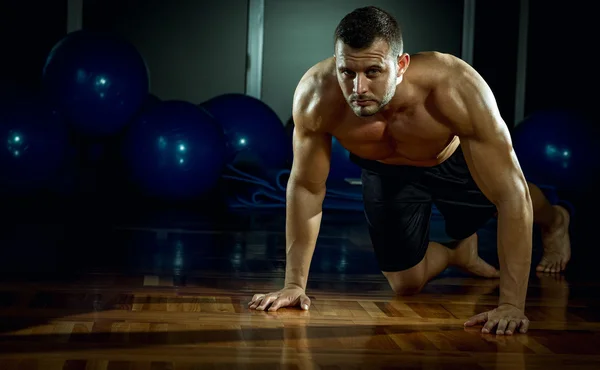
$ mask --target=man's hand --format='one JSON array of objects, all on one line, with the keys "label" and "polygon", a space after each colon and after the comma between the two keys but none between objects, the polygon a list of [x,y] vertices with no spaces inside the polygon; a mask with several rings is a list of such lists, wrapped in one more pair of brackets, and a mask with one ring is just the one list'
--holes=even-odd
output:
[{"label": "man's hand", "polygon": [[248,305],[250,309],[274,311],[280,308],[285,307],[299,306],[304,310],[308,310],[310,306],[311,302],[303,289],[299,288],[283,288],[281,290],[267,294],[256,294]]},{"label": "man's hand", "polygon": [[497,326],[496,335],[512,335],[518,328],[520,333],[526,333],[530,323],[528,319],[521,310],[514,306],[510,305],[500,305],[499,307],[493,310],[481,313],[470,318],[464,325],[467,327],[476,325],[481,323],[485,323],[482,329],[482,333],[492,333],[494,328]]}]

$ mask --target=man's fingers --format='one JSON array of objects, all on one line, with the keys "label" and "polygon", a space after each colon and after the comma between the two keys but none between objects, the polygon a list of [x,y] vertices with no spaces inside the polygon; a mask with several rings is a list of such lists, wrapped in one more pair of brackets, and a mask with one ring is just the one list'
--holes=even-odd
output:
[{"label": "man's fingers", "polygon": [[521,320],[521,325],[520,332],[522,333],[526,333],[529,327],[530,322],[529,321],[528,319],[525,319]]},{"label": "man's fingers", "polygon": [[483,333],[490,333],[493,329],[498,323],[498,320],[488,320],[483,327],[482,330]]},{"label": "man's fingers", "polygon": [[304,310],[308,310],[310,306],[311,302],[309,298],[305,295],[301,295],[299,298],[292,296],[279,297],[276,301],[273,302],[268,311],[275,311],[282,307],[286,307],[291,305],[295,302],[299,302],[299,306]]},{"label": "man's fingers", "polygon": [[309,297],[303,294],[300,298],[300,305],[301,309],[305,310],[309,310],[311,303],[311,301]]},{"label": "man's fingers", "polygon": [[263,299],[261,303],[257,308],[257,310],[259,310],[264,311],[273,301],[277,299],[277,296],[275,295],[270,294]]},{"label": "man's fingers", "polygon": [[472,317],[464,323],[464,326],[471,326],[486,322],[487,320],[487,312],[485,312],[476,315]]},{"label": "man's fingers", "polygon": [[515,331],[518,325],[518,321],[512,320],[509,323],[507,328],[505,332],[506,335],[512,335]]},{"label": "man's fingers", "polygon": [[505,332],[508,325],[508,320],[503,318],[504,319],[500,319],[497,326],[496,334],[499,335],[504,335]]},{"label": "man's fingers", "polygon": [[311,300],[305,295],[296,290],[284,290],[267,294],[255,294],[252,299],[248,304],[249,309],[275,311],[280,308],[293,305],[299,305],[304,310],[308,310],[311,304]]},{"label": "man's fingers", "polygon": [[251,300],[248,304],[248,307],[252,308],[252,306],[256,307],[257,300],[258,301],[259,301],[266,295],[262,294],[255,294]]},{"label": "man's fingers", "polygon": [[265,297],[265,295],[259,295],[259,296],[252,300],[249,304],[249,308],[252,309],[256,309],[258,306],[262,301]]},{"label": "man's fingers", "polygon": [[271,306],[270,305],[269,311],[275,311],[282,307],[288,306],[290,303],[291,302],[289,297],[280,297],[276,299]]}]

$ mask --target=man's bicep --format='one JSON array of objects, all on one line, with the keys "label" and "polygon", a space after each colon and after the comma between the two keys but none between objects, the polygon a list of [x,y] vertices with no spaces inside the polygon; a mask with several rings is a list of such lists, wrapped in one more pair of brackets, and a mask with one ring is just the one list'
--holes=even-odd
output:
[{"label": "man's bicep", "polygon": [[437,92],[436,97],[439,109],[447,119],[455,134],[459,136],[465,157],[473,178],[489,200],[495,203],[521,196],[527,191],[527,186],[513,148],[509,131],[501,115],[493,93],[481,76],[471,69],[467,69],[468,73],[463,74],[463,79],[450,80],[441,88]]},{"label": "man's bicep", "polygon": [[490,137],[480,137],[475,136],[461,139],[461,144],[465,158],[473,178],[487,198],[496,204],[506,201],[512,200],[516,197],[520,197],[527,192],[527,184],[525,180],[510,141],[501,136],[496,138]]},{"label": "man's bicep", "polygon": [[290,179],[291,180],[305,184],[310,187],[319,187],[324,186],[328,176],[330,167],[331,143],[331,136],[325,133],[312,132],[296,126],[293,135],[293,147],[294,157]]}]

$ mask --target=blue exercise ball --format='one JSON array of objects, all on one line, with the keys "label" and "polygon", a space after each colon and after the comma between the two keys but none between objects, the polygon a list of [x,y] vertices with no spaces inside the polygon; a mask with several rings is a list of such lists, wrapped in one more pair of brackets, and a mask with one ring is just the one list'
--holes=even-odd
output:
[{"label": "blue exercise ball", "polygon": [[74,150],[70,143],[70,135],[67,123],[62,114],[36,93],[25,93],[9,97],[0,101],[0,139],[3,144],[0,151],[0,193],[12,195],[26,195],[35,192],[59,192],[62,186],[62,182],[66,180],[66,171],[69,167],[69,160],[73,158]]},{"label": "blue exercise ball", "polygon": [[228,163],[233,164],[237,162],[243,162],[258,170],[278,170],[290,167],[292,158],[292,149],[291,144],[287,138],[283,122],[271,108],[261,100],[248,95],[236,93],[219,95],[199,105],[205,109],[222,125],[227,141],[227,151]]},{"label": "blue exercise ball", "polygon": [[598,130],[592,122],[583,116],[569,110],[546,110],[533,113],[517,125],[512,134],[513,146],[519,162],[527,180],[539,185],[545,185],[566,190],[575,190],[583,184],[587,184],[598,172],[600,168],[597,160],[591,154],[598,138]]},{"label": "blue exercise ball", "polygon": [[350,160],[350,152],[344,147],[341,144],[334,136],[332,140],[330,172],[329,171],[328,182],[336,181],[335,182],[345,181],[349,179],[361,179],[361,168]]},{"label": "blue exercise ball", "polygon": [[69,33],[54,46],[47,57],[43,70],[43,83],[46,93],[63,111],[65,115],[79,131],[92,135],[109,135],[120,131],[132,118],[146,100],[149,93],[149,73],[144,60],[136,48],[124,39],[112,34],[82,30]]},{"label": "blue exercise ball", "polygon": [[135,185],[140,187],[145,195],[165,199],[185,199],[201,197],[214,188],[222,173],[225,163],[225,139],[220,125],[206,112],[192,103],[175,100],[160,101],[134,119],[126,130],[123,141],[123,156]]}]

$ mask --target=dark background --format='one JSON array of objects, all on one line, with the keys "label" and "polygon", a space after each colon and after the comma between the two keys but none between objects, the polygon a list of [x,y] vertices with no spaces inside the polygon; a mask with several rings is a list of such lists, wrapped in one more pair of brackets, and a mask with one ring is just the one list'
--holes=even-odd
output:
[{"label": "dark background", "polygon": [[[247,0],[228,0],[211,3],[184,0],[168,2],[153,0],[84,0],[83,28],[109,30],[125,36],[139,48],[149,65],[152,81],[152,93],[163,99],[178,98],[200,102],[225,92],[244,92],[246,66]],[[263,69],[263,100],[273,107],[284,121],[288,118],[289,105],[295,84],[307,66],[330,55],[330,37],[324,36],[347,10],[368,4],[381,5],[398,17],[404,28],[407,52],[435,49],[461,55],[463,1],[343,1],[312,2],[266,0],[265,7],[264,64]],[[526,115],[541,109],[568,107],[595,115],[597,73],[594,52],[596,44],[593,12],[588,2],[576,0],[560,4],[538,0],[529,0],[529,13],[525,111]],[[33,5],[19,1],[3,1],[0,6],[0,39],[2,47],[0,83],[33,88],[39,84],[42,66],[49,51],[66,33],[67,5],[66,0],[50,0]],[[476,1],[476,13],[473,64],[493,89],[502,113],[510,127],[514,126],[516,67],[520,0],[507,0],[501,2]],[[324,18],[329,23],[321,27]]]}]

